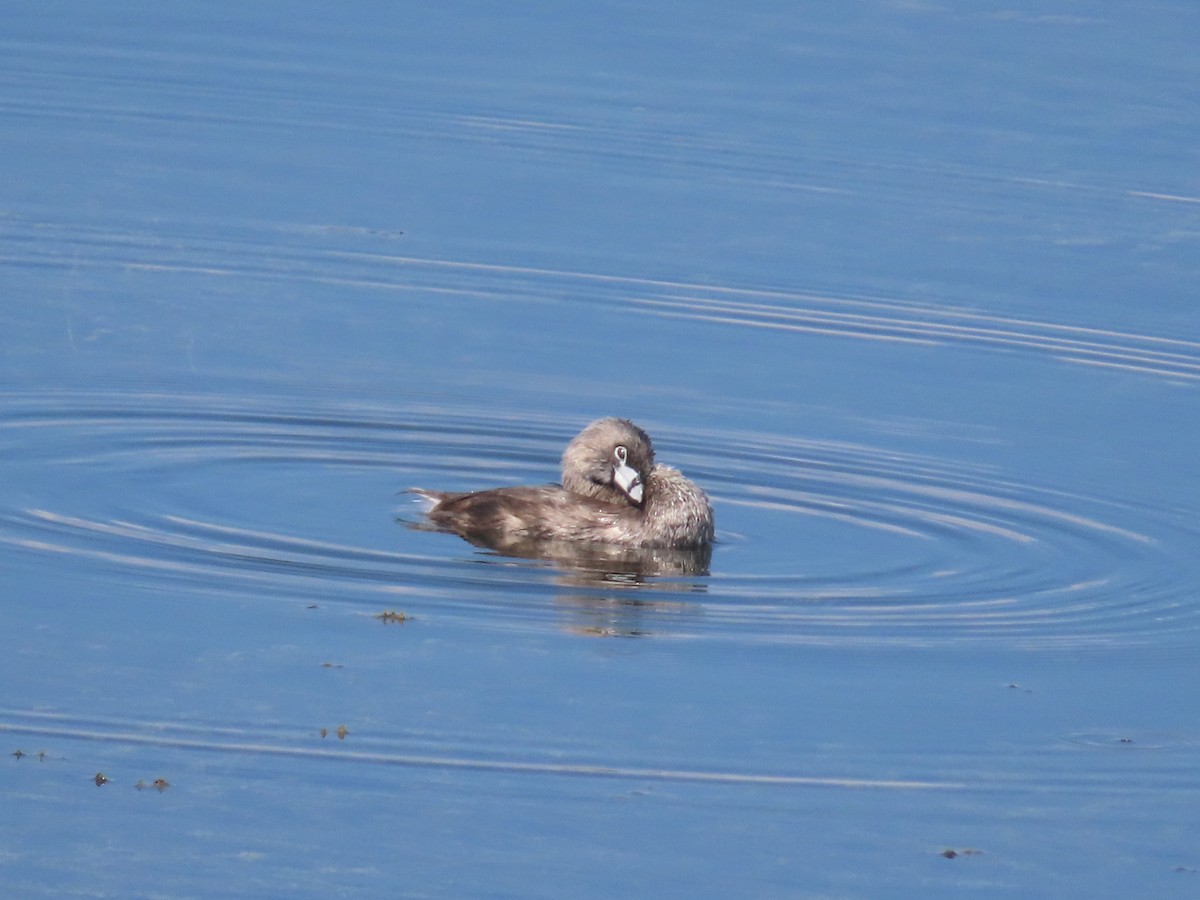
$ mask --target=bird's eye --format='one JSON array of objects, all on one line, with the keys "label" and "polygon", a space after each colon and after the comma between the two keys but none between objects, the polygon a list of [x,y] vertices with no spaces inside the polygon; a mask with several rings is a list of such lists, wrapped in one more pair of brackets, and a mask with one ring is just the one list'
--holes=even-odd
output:
[{"label": "bird's eye", "polygon": [[620,465],[626,465],[628,454],[626,447],[618,445],[614,450],[614,457]]}]

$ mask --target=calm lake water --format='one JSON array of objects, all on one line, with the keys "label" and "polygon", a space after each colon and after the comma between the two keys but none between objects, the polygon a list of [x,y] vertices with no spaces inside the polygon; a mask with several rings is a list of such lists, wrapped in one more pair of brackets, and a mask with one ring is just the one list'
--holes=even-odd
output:
[{"label": "calm lake water", "polygon": [[[1156,3],[546,4],[100,4],[13,3],[0,43],[0,605],[6,649],[0,661],[0,883],[9,897],[1037,897],[1195,897],[1200,890],[1200,311],[1200,7]],[[561,448],[590,419],[630,416],[713,498],[719,537],[708,575],[636,578],[496,555],[426,529],[407,487],[464,489],[555,481]]]}]

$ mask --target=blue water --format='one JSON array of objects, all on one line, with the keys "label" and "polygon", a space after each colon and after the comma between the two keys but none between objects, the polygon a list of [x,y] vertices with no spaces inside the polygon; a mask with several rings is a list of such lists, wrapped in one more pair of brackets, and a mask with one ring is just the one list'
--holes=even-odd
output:
[{"label": "blue water", "polygon": [[[1194,896],[1200,888],[1199,554],[1200,208],[1198,10],[1166,4],[761,4],[595,5],[9,4],[0,57],[0,607],[6,651],[0,659],[0,885],[14,897],[643,896]],[[630,416],[713,498],[719,538],[708,574],[633,579],[497,555],[425,529],[406,487],[460,489],[554,481],[564,443],[599,415]]]}]

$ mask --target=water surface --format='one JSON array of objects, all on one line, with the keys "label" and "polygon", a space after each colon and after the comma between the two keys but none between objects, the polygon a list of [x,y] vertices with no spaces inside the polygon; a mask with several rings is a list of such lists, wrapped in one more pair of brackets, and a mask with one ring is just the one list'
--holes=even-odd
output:
[{"label": "water surface", "polygon": [[[1163,5],[986,9],[873,2],[834,10],[759,3],[747,8],[364,8],[331,17],[318,5],[15,8],[0,47],[0,120],[9,175],[0,189],[0,565],[8,650],[0,667],[2,879],[14,896],[563,896],[906,896],[1194,896],[1200,770],[1197,409],[1200,331],[1192,288],[1200,271],[1192,11]],[[638,578],[497,555],[423,529],[408,486],[461,489],[555,480],[561,448],[592,417],[631,416],[714,499],[719,535],[708,573]]]}]

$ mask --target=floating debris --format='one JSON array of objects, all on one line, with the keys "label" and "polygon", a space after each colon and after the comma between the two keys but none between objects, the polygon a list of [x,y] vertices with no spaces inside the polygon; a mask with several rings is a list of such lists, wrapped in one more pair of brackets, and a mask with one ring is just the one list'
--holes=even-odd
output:
[{"label": "floating debris", "polygon": [[961,849],[962,850],[948,849],[944,850],[940,855],[948,859],[953,859],[960,856],[975,856],[982,855],[983,851],[971,848]]},{"label": "floating debris", "polygon": [[331,669],[340,669],[344,668],[344,664],[337,664],[327,661],[322,664],[322,668]]}]

